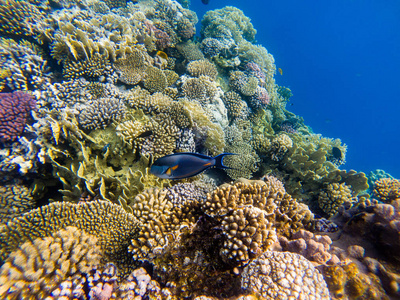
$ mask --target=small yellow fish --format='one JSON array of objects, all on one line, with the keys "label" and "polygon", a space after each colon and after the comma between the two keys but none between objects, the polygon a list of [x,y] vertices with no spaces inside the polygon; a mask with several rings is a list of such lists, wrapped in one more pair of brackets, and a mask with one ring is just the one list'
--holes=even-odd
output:
[{"label": "small yellow fish", "polygon": [[157,55],[162,58],[166,60],[168,59],[168,56],[165,52],[161,51],[157,51],[156,55]]},{"label": "small yellow fish", "polygon": [[281,76],[282,74],[283,76],[283,72],[281,68],[278,68],[278,70]]}]

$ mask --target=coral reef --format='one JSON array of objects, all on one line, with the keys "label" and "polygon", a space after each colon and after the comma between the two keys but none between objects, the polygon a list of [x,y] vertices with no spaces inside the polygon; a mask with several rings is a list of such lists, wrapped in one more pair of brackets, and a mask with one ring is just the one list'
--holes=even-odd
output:
[{"label": "coral reef", "polygon": [[[372,172],[368,178],[361,172],[339,169],[346,161],[347,146],[340,141],[315,134],[302,118],[285,108],[292,94],[291,90],[275,83],[276,68],[273,56],[261,45],[256,45],[256,32],[250,20],[240,9],[229,6],[205,13],[199,36],[195,37],[197,14],[188,9],[189,1],[161,0],[152,1],[98,0],[0,0],[0,88],[0,265],[0,294],[11,299],[264,299],[308,298],[317,299],[384,299],[400,296],[398,269],[400,248],[399,232],[400,182],[383,171]],[[178,152],[191,152],[214,156],[224,152],[233,153],[223,160],[228,169],[212,169],[193,178],[178,180],[160,179],[149,172],[154,159]]]}]

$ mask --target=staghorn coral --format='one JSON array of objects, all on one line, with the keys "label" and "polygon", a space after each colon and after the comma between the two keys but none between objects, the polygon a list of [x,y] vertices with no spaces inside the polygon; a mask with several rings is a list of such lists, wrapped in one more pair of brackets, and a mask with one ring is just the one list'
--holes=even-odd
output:
[{"label": "staghorn coral", "polygon": [[293,298],[310,299],[330,299],[329,291],[323,277],[317,269],[307,260],[301,255],[288,252],[267,251],[255,260],[254,260],[243,270],[241,283],[244,290],[255,294],[263,299],[289,299]]},{"label": "staghorn coral", "polygon": [[318,200],[319,206],[325,214],[329,217],[331,217],[337,213],[340,206],[345,202],[354,202],[355,200],[352,195],[351,189],[344,183],[338,184],[340,183],[331,183],[323,190],[319,194]]},{"label": "staghorn coral", "polygon": [[190,74],[191,75],[195,77],[200,77],[201,75],[210,77],[211,79],[215,80],[218,74],[217,68],[216,68],[214,64],[211,63],[207,60],[195,60],[197,61],[192,61],[187,65],[187,69]]},{"label": "staghorn coral", "polygon": [[31,241],[39,237],[44,238],[50,236],[54,233],[68,226],[74,226],[96,237],[103,253],[102,259],[107,262],[114,262],[120,270],[121,274],[129,273],[133,265],[131,260],[127,254],[127,243],[137,232],[138,223],[134,216],[124,211],[121,206],[113,204],[108,201],[94,201],[80,204],[74,204],[66,202],[58,203],[53,203],[30,211],[19,218],[9,222],[0,228],[0,259],[4,260],[14,251],[27,241]]},{"label": "staghorn coral", "polygon": [[36,206],[36,202],[31,193],[32,191],[25,186],[16,184],[15,185],[9,184],[11,185],[0,186],[0,211],[1,223],[5,223],[15,218],[32,209]]},{"label": "staghorn coral", "polygon": [[389,203],[393,201],[393,200],[400,199],[400,180],[396,179],[386,178],[382,178],[380,179],[375,181],[374,184],[373,196],[379,200],[385,203]]},{"label": "staghorn coral", "polygon": [[96,266],[100,264],[101,252],[100,246],[97,243],[97,238],[80,230],[75,227],[65,227],[67,228],[54,232],[50,237],[38,238],[24,243],[16,250],[11,253],[3,265],[0,270],[0,294],[7,293],[7,299],[43,299],[48,296],[55,296],[59,293],[58,288],[64,280],[71,279],[87,272]]},{"label": "staghorn coral", "polygon": [[99,98],[91,101],[82,107],[80,107],[80,112],[78,121],[81,127],[87,130],[91,130],[95,129],[104,128],[109,125],[114,121],[120,121],[124,117],[126,108],[124,104],[121,99],[115,98]]},{"label": "staghorn coral", "polygon": [[16,91],[12,93],[0,93],[0,142],[9,142],[13,141],[18,137],[22,135],[25,127],[28,122],[30,115],[31,111],[36,109],[36,102],[34,98],[29,94],[25,93],[21,91]]}]

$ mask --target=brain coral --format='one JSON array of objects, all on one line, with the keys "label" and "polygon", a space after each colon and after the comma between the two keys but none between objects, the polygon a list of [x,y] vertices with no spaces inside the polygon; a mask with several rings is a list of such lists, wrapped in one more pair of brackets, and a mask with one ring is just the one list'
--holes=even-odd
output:
[{"label": "brain coral", "polygon": [[273,300],[296,299],[323,299],[327,300],[331,299],[327,285],[319,271],[306,259],[301,255],[288,252],[267,251],[259,257],[246,266],[242,274],[242,288],[257,295],[263,299]]},{"label": "brain coral", "polygon": [[96,266],[100,264],[101,250],[97,243],[97,238],[80,230],[75,227],[65,227],[67,228],[54,232],[50,237],[41,238],[37,238],[32,241],[28,241],[23,244],[16,250],[11,253],[0,270],[0,294],[7,294],[7,299],[43,299],[48,296],[55,296],[59,293],[58,289],[62,281],[87,272]]},{"label": "brain coral", "polygon": [[16,91],[12,93],[0,93],[0,142],[13,141],[22,134],[27,123],[30,115],[31,110],[36,110],[36,100],[29,94],[20,91]]},{"label": "brain coral", "polygon": [[104,260],[114,262],[122,272],[132,267],[132,262],[126,252],[128,246],[127,242],[136,234],[138,224],[136,218],[132,215],[124,211],[121,206],[113,204],[108,201],[95,201],[79,204],[73,204],[66,202],[59,203],[57,202],[30,211],[19,218],[9,222],[0,228],[0,259],[3,260],[13,251],[20,247],[24,242],[33,240],[39,237],[44,238],[50,236],[55,232],[68,226],[74,226],[81,230],[89,233],[98,239],[97,243],[102,249]]}]

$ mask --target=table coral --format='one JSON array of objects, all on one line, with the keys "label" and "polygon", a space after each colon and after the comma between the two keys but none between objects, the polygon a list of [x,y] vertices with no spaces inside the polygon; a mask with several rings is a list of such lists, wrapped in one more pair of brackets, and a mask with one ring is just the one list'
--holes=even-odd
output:
[{"label": "table coral", "polygon": [[263,299],[294,299],[298,298],[305,299],[330,299],[329,291],[323,277],[318,270],[314,268],[312,264],[301,255],[288,252],[267,251],[255,260],[252,261],[244,270],[242,274],[242,288],[257,295]]},{"label": "table coral", "polygon": [[86,273],[94,267],[100,264],[101,253],[101,249],[97,242],[97,238],[80,230],[75,227],[65,227],[67,228],[54,232],[50,237],[37,238],[32,241],[27,241],[9,255],[0,270],[0,294],[7,294],[7,299],[43,299],[49,296],[55,296],[59,293],[58,289],[61,282],[66,279]]},{"label": "table coral", "polygon": [[145,52],[135,48],[132,52],[128,54],[124,57],[119,58],[113,65],[119,74],[119,80],[127,84],[134,85],[142,81],[145,75],[146,67],[147,62],[146,61]]},{"label": "table coral", "polygon": [[152,66],[147,66],[145,72],[144,81],[143,79],[144,86],[150,93],[161,92],[167,87],[167,79],[162,70]]},{"label": "table coral", "polygon": [[29,119],[30,113],[32,110],[36,110],[36,102],[34,98],[29,94],[20,91],[16,91],[12,93],[0,93],[0,142],[8,142],[13,141],[18,137],[22,135],[25,127]]}]

